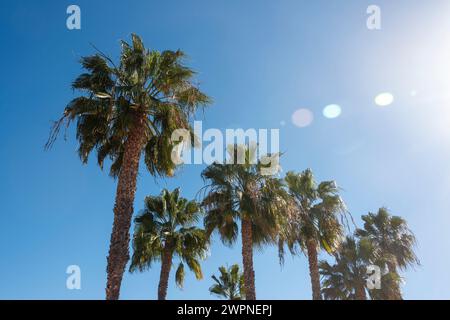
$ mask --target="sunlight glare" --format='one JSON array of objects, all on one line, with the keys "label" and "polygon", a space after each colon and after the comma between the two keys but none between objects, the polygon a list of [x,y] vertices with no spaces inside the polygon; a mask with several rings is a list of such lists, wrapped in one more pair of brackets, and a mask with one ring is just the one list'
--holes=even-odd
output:
[{"label": "sunlight glare", "polygon": [[384,92],[386,93],[381,93],[375,97],[375,102],[378,106],[382,106],[382,107],[391,105],[392,104],[394,100],[394,96],[390,93],[388,92]]},{"label": "sunlight glare", "polygon": [[340,106],[336,104],[330,104],[323,109],[323,114],[326,118],[331,119],[333,119],[339,117],[342,111]]}]

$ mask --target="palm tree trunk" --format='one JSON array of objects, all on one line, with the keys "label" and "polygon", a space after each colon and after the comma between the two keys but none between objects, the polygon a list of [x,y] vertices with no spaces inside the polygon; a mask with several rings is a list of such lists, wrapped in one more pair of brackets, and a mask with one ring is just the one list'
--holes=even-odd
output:
[{"label": "palm tree trunk", "polygon": [[319,275],[318,260],[317,245],[315,240],[308,240],[306,244],[309,264],[309,268],[311,281],[312,291],[312,296],[313,300],[322,300],[321,293],[320,277]]},{"label": "palm tree trunk", "polygon": [[364,284],[360,284],[355,290],[355,296],[356,300],[367,300],[365,288]]},{"label": "palm tree trunk", "polygon": [[129,232],[133,210],[133,206],[135,195],[141,150],[145,133],[144,119],[136,117],[135,126],[131,129],[124,147],[124,154],[118,180],[114,210],[114,220],[110,243],[109,254],[107,258],[107,275],[106,300],[115,300],[119,299],[120,289],[123,275],[127,263],[129,259],[129,246],[130,236]]},{"label": "palm tree trunk", "polygon": [[170,243],[166,243],[166,244],[163,251],[162,258],[160,277],[160,279],[158,289],[158,300],[165,300],[167,295],[168,284],[169,278],[172,262],[172,256],[173,258],[172,252],[170,247]]},{"label": "palm tree trunk", "polygon": [[253,265],[253,251],[252,228],[252,223],[250,219],[244,217],[241,222],[242,244],[243,267],[244,281],[245,294],[246,300],[256,300],[255,281],[255,277]]}]

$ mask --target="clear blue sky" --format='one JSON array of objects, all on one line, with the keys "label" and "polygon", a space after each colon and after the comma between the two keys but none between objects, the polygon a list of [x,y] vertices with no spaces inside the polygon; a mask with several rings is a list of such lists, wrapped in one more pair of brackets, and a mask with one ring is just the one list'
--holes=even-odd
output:
[{"label": "clear blue sky", "polygon": [[[147,46],[158,49],[181,49],[187,52],[204,90],[214,98],[215,104],[205,112],[204,128],[280,128],[283,170],[300,170],[311,167],[319,180],[336,179],[351,212],[358,222],[360,215],[384,206],[407,219],[419,242],[418,253],[423,266],[405,274],[404,296],[409,299],[449,298],[450,186],[450,2],[446,0],[415,1],[411,0],[285,1],[194,0],[190,1],[75,1],[81,8],[82,30],[69,31],[66,27],[68,1],[0,1],[1,65],[0,90],[0,122],[0,298],[104,299],[106,258],[112,222],[115,182],[93,162],[83,167],[77,157],[74,131],[69,130],[67,143],[60,139],[49,153],[43,151],[51,120],[58,117],[68,101],[74,97],[69,83],[81,72],[78,59],[93,52],[90,42],[116,58],[120,39],[128,39],[132,32],[141,34]],[[255,256],[257,298],[308,299],[312,296],[305,257],[288,258],[283,269],[278,265],[276,248],[267,248]],[[171,280],[168,295],[170,299],[209,299],[210,276],[223,264],[241,263],[239,242],[233,249],[226,248],[215,239],[210,256],[203,264],[205,280],[197,281],[189,274],[183,291],[177,289]],[[161,188],[181,186],[184,197],[193,197],[202,185],[200,177],[202,166],[192,165],[184,168],[176,178],[156,181],[141,169],[135,207],[140,210],[145,195],[159,193]],[[125,299],[155,299],[160,268],[156,265],[151,271],[141,274],[125,274],[121,296]],[[366,28],[366,9],[369,4],[379,4],[382,14],[382,30],[372,32]],[[66,267],[72,264],[80,265],[82,273],[82,290],[66,290]],[[291,116],[299,108],[309,108],[316,116],[310,126],[303,128],[292,125]],[[322,117],[322,108],[332,102],[342,106],[342,116],[332,120]],[[394,104],[382,108],[375,105],[374,96],[387,90],[395,96]]]}]

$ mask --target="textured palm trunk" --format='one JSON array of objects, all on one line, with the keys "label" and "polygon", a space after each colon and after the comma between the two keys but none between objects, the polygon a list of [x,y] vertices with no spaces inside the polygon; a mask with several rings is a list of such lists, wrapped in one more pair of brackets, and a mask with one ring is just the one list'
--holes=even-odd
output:
[{"label": "textured palm trunk", "polygon": [[321,291],[320,278],[319,273],[318,262],[317,243],[313,240],[308,240],[306,246],[307,246],[307,250],[309,265],[310,276],[311,280],[312,292],[312,296],[313,300],[322,300]]},{"label": "textured palm trunk", "polygon": [[[388,295],[387,299],[390,300],[400,300],[404,299],[402,297],[400,288],[397,281],[393,281],[391,290],[388,290]],[[397,269],[395,263],[389,262],[387,263],[389,272],[394,273],[398,272],[397,271]]]},{"label": "textured palm trunk", "polygon": [[114,220],[110,243],[109,254],[107,258],[107,276],[106,299],[111,300],[115,300],[119,299],[121,284],[126,265],[129,259],[129,246],[130,236],[129,232],[133,210],[140,156],[145,133],[144,123],[144,119],[136,117],[135,126],[131,129],[124,147],[124,154],[118,180],[114,210]]},{"label": "textured palm trunk", "polygon": [[365,289],[364,284],[360,284],[355,290],[355,296],[356,300],[367,300],[366,293]]},{"label": "textured palm trunk", "polygon": [[255,277],[253,265],[253,254],[252,225],[251,220],[247,218],[243,218],[241,222],[242,244],[243,267],[244,281],[244,287],[246,300],[256,300],[255,281]]},{"label": "textured palm trunk", "polygon": [[172,262],[172,256],[173,258],[172,252],[170,248],[170,244],[168,243],[167,242],[163,251],[161,267],[160,278],[158,289],[158,300],[165,300],[167,295],[168,284],[170,273]]}]

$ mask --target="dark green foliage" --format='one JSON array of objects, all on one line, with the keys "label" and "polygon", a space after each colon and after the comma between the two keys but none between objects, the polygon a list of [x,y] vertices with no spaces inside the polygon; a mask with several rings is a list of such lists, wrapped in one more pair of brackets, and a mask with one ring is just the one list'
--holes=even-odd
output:
[{"label": "dark green foliage", "polygon": [[178,286],[182,287],[185,273],[184,270],[185,264],[194,273],[197,279],[202,279],[203,277],[200,265],[200,260],[205,258],[208,251],[208,240],[205,231],[195,226],[202,214],[198,204],[194,201],[188,201],[187,199],[180,197],[180,192],[178,188],[171,192],[164,189],[160,196],[150,196],[145,199],[145,207],[135,219],[136,224],[133,239],[133,254],[130,269],[131,272],[140,271],[144,271],[150,268],[153,262],[161,260],[164,249],[168,247],[172,254],[180,259],[180,263],[176,272],[176,282]]},{"label": "dark green foliage", "polygon": [[419,261],[414,251],[416,240],[414,235],[409,229],[405,220],[398,216],[391,216],[386,208],[380,208],[376,214],[370,213],[361,217],[364,222],[364,228],[356,230],[356,235],[362,238],[366,238],[373,243],[376,249],[377,259],[381,260],[386,264],[390,263],[403,270],[411,266],[418,265]]},{"label": "dark green foliage", "polygon": [[245,299],[244,286],[244,278],[242,273],[241,273],[237,264],[235,264],[228,268],[223,266],[219,267],[220,275],[218,279],[215,275],[211,276],[215,283],[209,288],[210,293],[229,300],[241,300]]},{"label": "dark green foliage", "polygon": [[334,181],[325,181],[317,184],[311,170],[308,169],[299,174],[292,172],[287,173],[285,179],[288,191],[295,203],[297,213],[291,216],[289,223],[285,225],[284,231],[280,234],[279,251],[281,262],[283,261],[284,251],[283,246],[285,243],[292,254],[297,254],[306,250],[307,242],[312,240],[319,245],[329,253],[331,253],[336,250],[344,233],[344,226],[348,225],[347,216],[347,211],[344,203],[339,195],[339,189]]},{"label": "dark green foliage", "polygon": [[71,86],[82,94],[71,101],[67,106],[61,119],[55,123],[46,147],[50,148],[62,126],[68,126],[75,121],[77,125],[77,139],[79,143],[78,153],[82,161],[86,163],[90,154],[94,149],[97,153],[97,162],[102,169],[106,158],[111,160],[110,174],[114,177],[118,176],[122,163],[125,143],[129,132],[136,122],[136,117],[145,117],[146,129],[142,152],[145,156],[145,164],[152,175],[172,175],[176,165],[171,161],[172,144],[170,138],[174,129],[184,129],[191,130],[189,119],[199,106],[205,106],[212,101],[193,84],[194,72],[184,64],[184,53],[180,51],[160,51],[146,49],[138,36],[133,34],[131,45],[123,41],[120,62],[116,65],[112,60],[102,53],[82,58],[80,62],[86,72],[77,77]]},{"label": "dark green foliage", "polygon": [[206,210],[204,222],[206,231],[210,234],[217,229],[223,243],[230,245],[234,243],[238,235],[238,221],[247,216],[252,222],[253,245],[258,246],[275,242],[280,222],[286,209],[286,202],[289,198],[283,187],[282,181],[275,177],[261,173],[262,164],[254,159],[256,148],[243,146],[229,146],[229,154],[236,157],[239,148],[245,158],[241,165],[236,161],[232,164],[221,164],[215,163],[207,167],[202,173],[202,177],[207,183],[206,189],[207,193],[202,203]]},{"label": "dark green foliage", "polygon": [[348,236],[335,254],[335,263],[331,265],[326,261],[320,261],[319,266],[320,273],[322,277],[322,292],[324,299],[331,300],[353,300],[358,298],[357,295],[358,288],[363,291],[365,296],[367,276],[367,266],[370,265],[374,254],[374,249],[370,242],[365,240],[357,241],[355,238]]}]

